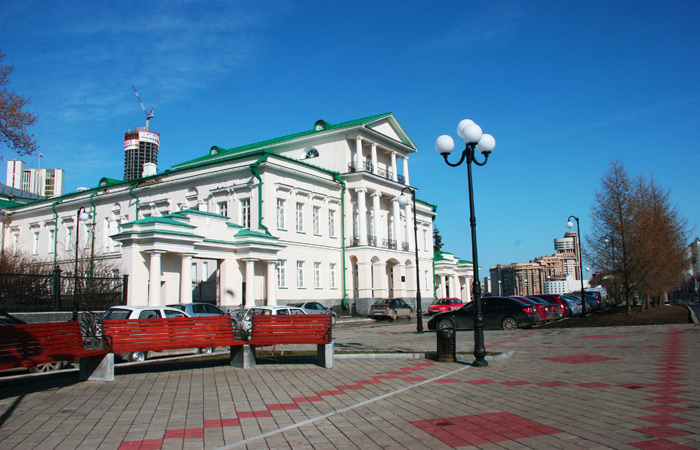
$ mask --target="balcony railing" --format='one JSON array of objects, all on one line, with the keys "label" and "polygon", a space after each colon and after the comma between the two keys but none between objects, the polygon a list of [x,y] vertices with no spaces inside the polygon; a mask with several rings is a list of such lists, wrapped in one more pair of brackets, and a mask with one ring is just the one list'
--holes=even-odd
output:
[{"label": "balcony railing", "polygon": [[[395,240],[385,238],[381,240],[381,246],[376,236],[367,236],[367,246],[383,248],[394,249],[398,249],[398,242]],[[360,240],[358,236],[354,236],[349,239],[349,247],[360,246]],[[401,250],[405,251],[409,250],[409,242],[401,242]]]},{"label": "balcony railing", "polygon": [[[355,162],[348,163],[348,168],[349,172],[367,172],[372,173],[386,179],[394,181],[394,179],[392,170],[377,167],[375,172],[374,166],[371,160],[367,160],[358,166]],[[405,185],[405,176],[398,174],[396,176],[398,182]]]}]

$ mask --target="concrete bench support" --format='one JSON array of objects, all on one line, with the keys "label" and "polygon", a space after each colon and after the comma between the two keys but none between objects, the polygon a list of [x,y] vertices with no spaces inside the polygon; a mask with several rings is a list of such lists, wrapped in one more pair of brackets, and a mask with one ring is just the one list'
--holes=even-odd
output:
[{"label": "concrete bench support", "polygon": [[317,364],[322,367],[330,369],[333,368],[334,362],[334,341],[329,342],[331,343],[325,344],[317,344]]},{"label": "concrete bench support", "polygon": [[231,361],[230,366],[237,368],[246,369],[255,367],[255,354],[254,347],[247,344],[243,345],[237,346],[232,346],[230,349]]},{"label": "concrete bench support", "polygon": [[81,381],[92,381],[109,382],[114,381],[114,353],[108,353],[108,354],[84,358],[79,359],[79,377]]}]

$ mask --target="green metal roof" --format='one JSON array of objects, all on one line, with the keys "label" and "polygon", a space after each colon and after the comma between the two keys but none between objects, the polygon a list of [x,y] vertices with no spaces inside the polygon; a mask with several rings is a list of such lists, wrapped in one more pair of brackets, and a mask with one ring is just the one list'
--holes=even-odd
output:
[{"label": "green metal roof", "polygon": [[[391,112],[354,120],[334,125],[322,120],[317,121],[313,129],[281,137],[227,149],[216,146],[211,147],[209,154],[180,164],[174,165],[173,168],[179,168],[200,162],[223,155],[243,152],[281,143],[302,137],[340,129],[347,128],[358,125],[371,123],[384,118],[392,116]],[[402,139],[402,144],[413,147],[412,143],[406,139]]]}]

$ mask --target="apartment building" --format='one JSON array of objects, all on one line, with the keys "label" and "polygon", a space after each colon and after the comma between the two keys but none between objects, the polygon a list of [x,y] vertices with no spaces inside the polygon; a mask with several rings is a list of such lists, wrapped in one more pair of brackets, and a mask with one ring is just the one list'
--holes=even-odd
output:
[{"label": "apartment building", "polygon": [[[415,219],[412,204],[400,205],[398,198],[409,185],[409,157],[418,150],[393,114],[389,113],[337,124],[319,120],[308,131],[229,149],[214,146],[200,156],[159,174],[153,171],[133,180],[100,179],[98,187],[8,209],[3,219],[3,249],[20,249],[49,264],[64,266],[64,273],[71,273],[77,248],[79,257],[103,262],[128,276],[128,302],[133,305],[154,305],[192,301],[192,283],[204,278],[215,282],[215,301],[222,306],[269,304],[314,300],[363,315],[377,298],[396,297],[415,298],[418,285],[426,305],[432,301],[434,291],[432,238],[436,207],[425,201],[417,199]],[[415,257],[413,220],[418,229],[418,262]],[[79,220],[82,209],[90,215],[87,221]]]},{"label": "apartment building", "polygon": [[64,194],[64,185],[65,171],[62,169],[40,169],[26,168],[26,164],[22,161],[16,160],[7,161],[6,184],[11,187],[35,194],[44,197],[55,197]]}]

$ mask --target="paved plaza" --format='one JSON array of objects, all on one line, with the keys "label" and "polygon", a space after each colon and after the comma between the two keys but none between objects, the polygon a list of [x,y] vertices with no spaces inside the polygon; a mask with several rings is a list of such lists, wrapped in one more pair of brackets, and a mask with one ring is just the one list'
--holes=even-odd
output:
[{"label": "paved plaza", "polygon": [[[462,362],[439,363],[422,356],[436,349],[435,332],[415,333],[416,322],[400,322],[342,322],[333,329],[337,352],[334,369],[324,369],[313,364],[313,358],[290,356],[259,359],[257,367],[248,370],[229,368],[224,357],[206,360],[193,358],[118,366],[114,383],[79,382],[76,371],[0,379],[0,447],[4,449],[92,449],[115,450],[221,449],[486,449],[681,449],[700,448],[700,329],[696,325],[485,331],[487,352],[501,352],[484,368],[474,368]],[[457,332],[457,351],[471,352],[473,332]],[[373,353],[340,355],[350,351]]]}]

